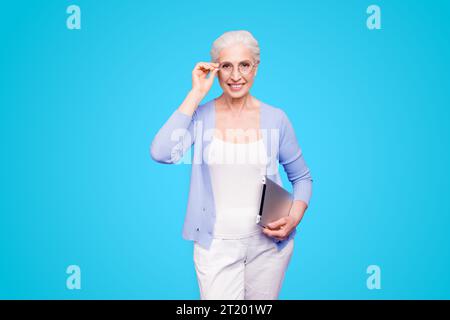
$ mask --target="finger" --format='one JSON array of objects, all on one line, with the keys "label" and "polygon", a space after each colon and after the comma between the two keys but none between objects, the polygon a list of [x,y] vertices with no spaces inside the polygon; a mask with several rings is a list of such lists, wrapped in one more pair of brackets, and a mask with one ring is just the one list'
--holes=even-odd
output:
[{"label": "finger", "polygon": [[206,71],[208,70],[207,63],[203,62],[200,62],[196,64],[195,69],[196,70]]},{"label": "finger", "polygon": [[202,73],[201,75],[203,79],[204,78],[209,75],[209,77],[213,76],[213,78],[215,74],[210,74],[215,71],[215,68],[211,66],[205,65],[203,66],[201,66],[200,69]]},{"label": "finger", "polygon": [[288,236],[282,237],[277,236],[270,234],[269,234],[265,232],[266,235],[270,237],[279,241],[285,240],[287,237]]},{"label": "finger", "polygon": [[199,74],[201,78],[206,78],[206,77],[211,71],[211,67],[204,63],[200,63],[202,64],[199,64],[198,69],[200,72]]},{"label": "finger", "polygon": [[207,73],[205,69],[204,68],[203,64],[200,62],[201,63],[197,63],[194,68],[193,73],[194,74],[198,76],[204,77]]},{"label": "finger", "polygon": [[218,63],[208,62],[204,62],[205,65],[212,68],[218,67],[219,65]]},{"label": "finger", "polygon": [[218,68],[211,66],[209,66],[205,68],[206,72],[215,72],[219,70]]},{"label": "finger", "polygon": [[219,70],[219,64],[217,63],[207,63],[205,67],[209,69],[210,71]]},{"label": "finger", "polygon": [[200,69],[204,64],[204,62],[198,62],[195,66],[194,70],[195,69]]},{"label": "finger", "polygon": [[210,71],[209,78],[213,78],[212,79],[215,77],[219,70],[219,68],[214,68]]},{"label": "finger", "polygon": [[[202,78],[206,78],[207,79],[209,84],[212,85],[212,81],[213,82],[216,75],[219,69],[211,66],[210,69],[207,70],[205,74],[202,75]],[[208,76],[207,78],[205,77]]]},{"label": "finger", "polygon": [[287,222],[285,217],[284,217],[280,219],[275,221],[268,224],[268,227],[272,229],[277,229],[282,226],[286,224]]},{"label": "finger", "polygon": [[268,235],[272,237],[276,237],[283,238],[287,235],[286,234],[285,230],[271,230],[267,228],[263,229],[263,232]]},{"label": "finger", "polygon": [[200,67],[203,69],[208,70],[212,70],[216,67],[208,63],[201,63]]}]

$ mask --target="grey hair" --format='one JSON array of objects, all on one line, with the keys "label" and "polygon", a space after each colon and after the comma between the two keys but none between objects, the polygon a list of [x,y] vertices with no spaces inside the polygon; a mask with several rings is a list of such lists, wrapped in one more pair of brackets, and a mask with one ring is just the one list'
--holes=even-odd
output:
[{"label": "grey hair", "polygon": [[221,50],[232,45],[240,43],[244,45],[251,50],[255,60],[259,63],[260,61],[260,50],[258,42],[251,33],[245,30],[238,30],[234,31],[229,31],[224,33],[218,38],[214,41],[210,53],[212,62],[217,62]]}]

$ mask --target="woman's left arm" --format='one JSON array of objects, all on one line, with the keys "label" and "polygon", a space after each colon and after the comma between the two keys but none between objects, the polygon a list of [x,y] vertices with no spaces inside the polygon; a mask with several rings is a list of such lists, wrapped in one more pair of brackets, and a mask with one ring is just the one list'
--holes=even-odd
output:
[{"label": "woman's left arm", "polygon": [[292,184],[294,201],[290,211],[289,216],[280,219],[268,225],[270,227],[263,230],[268,235],[283,241],[292,232],[302,219],[307,208],[312,194],[312,184],[313,180],[311,176],[310,171],[304,159],[302,151],[300,147],[293,127],[285,112],[281,110],[280,136],[279,159],[279,163],[282,164],[289,180]]}]

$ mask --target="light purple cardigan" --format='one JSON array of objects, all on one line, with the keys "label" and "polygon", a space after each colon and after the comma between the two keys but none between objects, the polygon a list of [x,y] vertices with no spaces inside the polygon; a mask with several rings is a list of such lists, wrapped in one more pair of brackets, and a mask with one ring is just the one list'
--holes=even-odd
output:
[{"label": "light purple cardigan", "polygon": [[[182,234],[184,239],[196,241],[205,248],[209,250],[213,237],[213,231],[215,220],[215,210],[214,199],[210,179],[208,165],[204,157],[215,130],[215,106],[214,99],[198,106],[192,117],[176,109],[156,134],[151,144],[150,152],[153,159],[159,163],[170,164],[178,164],[190,147],[194,144],[194,148],[187,208]],[[261,103],[260,108],[260,126],[269,161],[266,175],[282,187],[282,182],[278,170],[278,163],[283,166],[289,180],[292,184],[294,200],[303,200],[308,206],[312,193],[312,180],[309,169],[306,164],[292,125],[284,111],[276,107]],[[280,251],[295,235],[297,230],[295,228],[287,239],[280,241],[272,238]]]}]

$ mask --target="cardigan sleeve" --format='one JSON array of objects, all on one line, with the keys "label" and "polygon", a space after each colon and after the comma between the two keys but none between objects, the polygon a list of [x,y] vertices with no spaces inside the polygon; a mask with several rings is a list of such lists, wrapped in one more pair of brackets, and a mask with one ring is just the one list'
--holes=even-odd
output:
[{"label": "cardigan sleeve", "polygon": [[293,189],[294,200],[299,200],[304,201],[308,207],[312,193],[312,184],[313,180],[308,167],[303,156],[303,153],[298,143],[294,129],[285,112],[280,109],[281,113],[280,139],[279,158],[279,162],[283,167],[287,175],[289,181],[292,183]]},{"label": "cardigan sleeve", "polygon": [[195,142],[194,125],[198,113],[196,108],[192,116],[189,115],[182,112],[178,109],[176,109],[155,135],[151,143],[150,152],[152,159],[160,163],[167,164],[175,164],[181,159],[187,150]]}]

